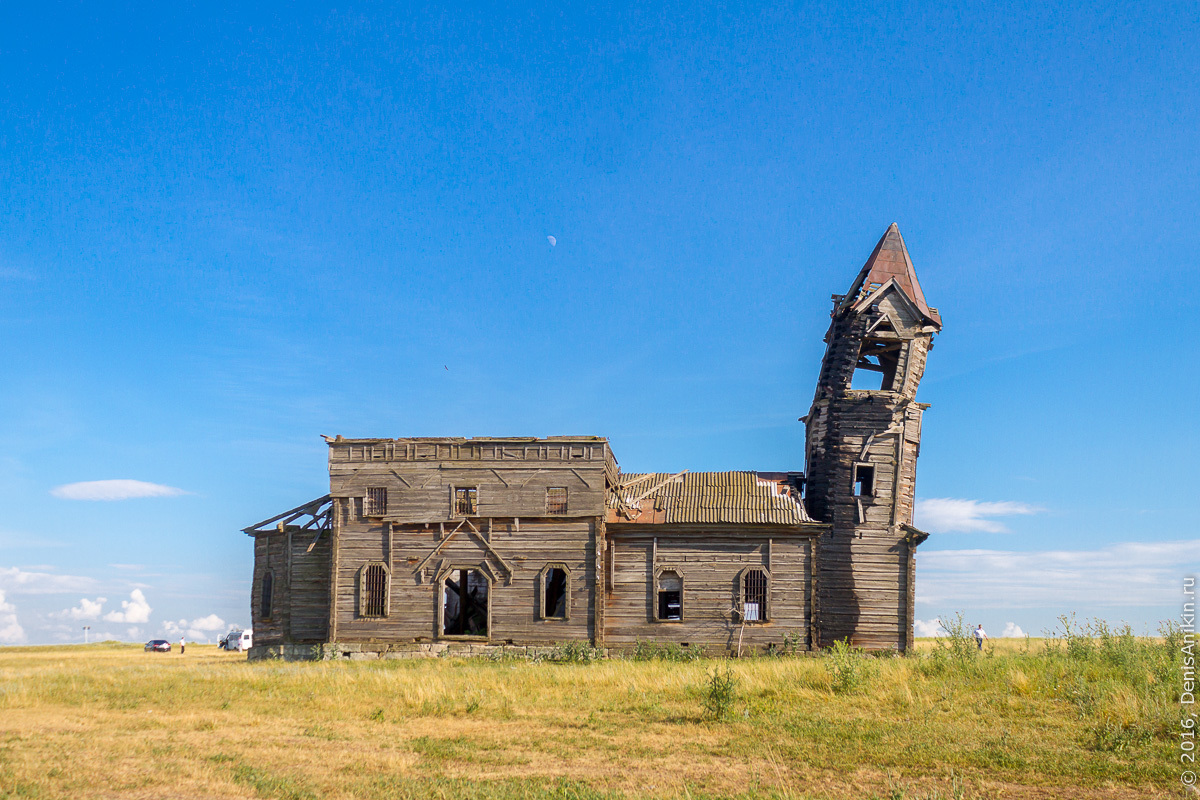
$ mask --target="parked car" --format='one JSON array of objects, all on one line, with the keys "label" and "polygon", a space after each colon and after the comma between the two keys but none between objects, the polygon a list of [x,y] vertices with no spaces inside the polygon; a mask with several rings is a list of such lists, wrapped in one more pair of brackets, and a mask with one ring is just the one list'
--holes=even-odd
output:
[{"label": "parked car", "polygon": [[145,645],[144,650],[148,652],[171,652],[171,644],[166,640],[158,639],[156,640],[151,640]]},{"label": "parked car", "polygon": [[236,630],[230,632],[218,642],[218,647],[231,651],[244,651],[249,649],[252,645],[252,630]]}]

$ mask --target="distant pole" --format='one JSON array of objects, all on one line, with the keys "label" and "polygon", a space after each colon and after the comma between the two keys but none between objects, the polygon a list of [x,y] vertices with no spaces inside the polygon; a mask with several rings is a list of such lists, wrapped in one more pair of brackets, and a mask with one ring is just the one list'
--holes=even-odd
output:
[{"label": "distant pole", "polygon": [[83,630],[85,634],[85,644],[89,643],[89,636],[90,626],[83,626]]}]

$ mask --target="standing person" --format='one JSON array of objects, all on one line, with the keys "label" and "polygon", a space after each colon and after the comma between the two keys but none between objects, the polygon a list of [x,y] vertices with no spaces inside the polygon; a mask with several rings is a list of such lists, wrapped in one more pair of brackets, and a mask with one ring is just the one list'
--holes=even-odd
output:
[{"label": "standing person", "polygon": [[981,650],[982,648],[983,641],[989,637],[983,629],[981,624],[979,624],[973,633],[975,640],[976,640],[978,649]]},{"label": "standing person", "polygon": [[185,637],[181,635],[180,642],[179,641],[180,647],[180,655],[184,654],[185,648]]}]

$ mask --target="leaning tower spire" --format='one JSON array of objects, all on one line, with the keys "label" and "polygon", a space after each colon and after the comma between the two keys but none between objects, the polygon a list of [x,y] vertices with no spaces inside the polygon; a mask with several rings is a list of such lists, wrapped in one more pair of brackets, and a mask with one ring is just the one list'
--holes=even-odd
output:
[{"label": "leaning tower spire", "polygon": [[881,238],[845,295],[835,295],[826,352],[810,412],[806,417],[806,504],[812,516],[832,526],[820,543],[819,605],[821,645],[844,639],[868,648],[905,650],[912,645],[914,549],[927,535],[912,527],[916,462],[920,447],[922,415],[927,406],[915,400],[934,335],[941,331],[941,315],[928,305],[898,226],[893,222]]}]

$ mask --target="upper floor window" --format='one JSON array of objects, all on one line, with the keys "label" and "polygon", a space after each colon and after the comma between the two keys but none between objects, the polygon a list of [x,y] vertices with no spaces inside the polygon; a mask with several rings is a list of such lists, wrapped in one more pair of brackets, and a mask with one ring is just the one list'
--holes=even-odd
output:
[{"label": "upper floor window", "polygon": [[546,499],[547,513],[553,515],[561,515],[568,513],[568,492],[566,487],[549,487],[546,491]]},{"label": "upper floor window", "polygon": [[874,496],[874,492],[875,469],[873,465],[865,464],[854,464],[853,488],[855,496],[866,497]]},{"label": "upper floor window", "polygon": [[370,487],[367,490],[364,500],[364,516],[371,517],[383,516],[387,513],[388,501],[388,491],[386,487]]},{"label": "upper floor window", "polygon": [[477,514],[477,488],[473,487],[455,487],[453,490],[453,514],[456,516],[469,516]]}]

